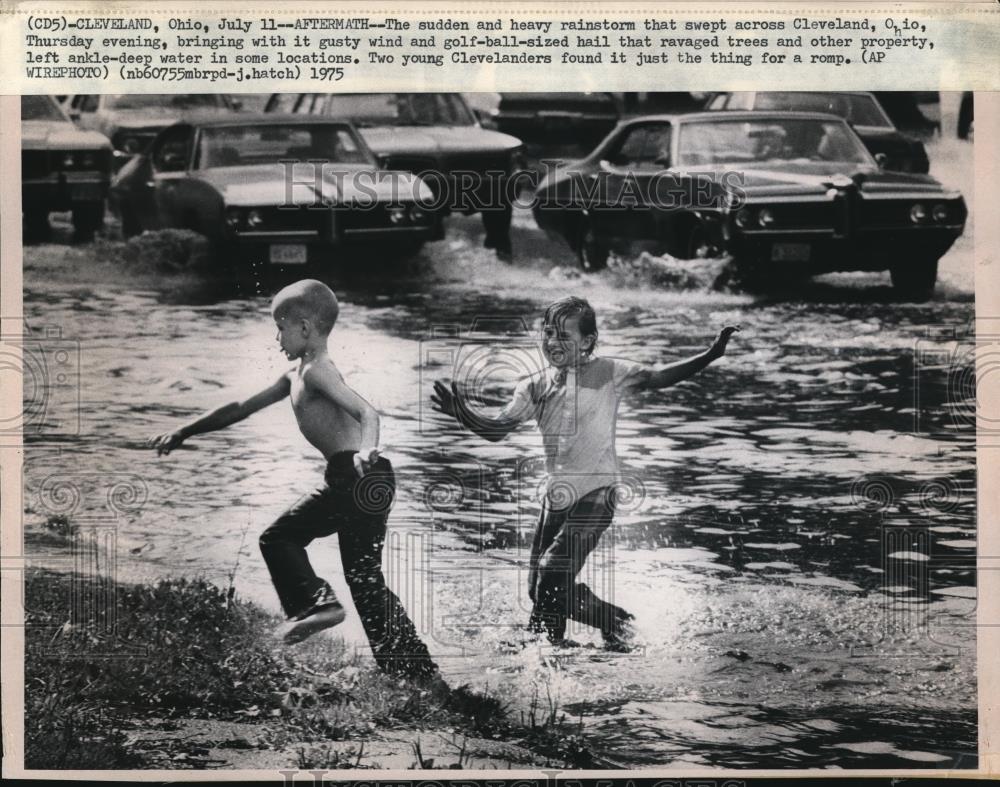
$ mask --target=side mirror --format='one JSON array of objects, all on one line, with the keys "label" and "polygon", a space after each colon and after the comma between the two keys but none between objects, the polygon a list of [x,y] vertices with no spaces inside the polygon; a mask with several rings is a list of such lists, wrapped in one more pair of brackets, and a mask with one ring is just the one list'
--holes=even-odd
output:
[{"label": "side mirror", "polygon": [[888,157],[886,153],[880,152],[875,154],[874,158],[880,169],[885,169],[888,161]]},{"label": "side mirror", "polygon": [[73,109],[68,111],[68,115],[71,120],[76,121],[80,120],[81,116],[81,112],[77,109]]},{"label": "side mirror", "polygon": [[388,170],[390,161],[389,158],[389,154],[376,154],[376,158],[379,169],[384,170]]},{"label": "side mirror", "polygon": [[234,111],[241,111],[243,108],[243,101],[238,99],[231,99],[231,106]]}]

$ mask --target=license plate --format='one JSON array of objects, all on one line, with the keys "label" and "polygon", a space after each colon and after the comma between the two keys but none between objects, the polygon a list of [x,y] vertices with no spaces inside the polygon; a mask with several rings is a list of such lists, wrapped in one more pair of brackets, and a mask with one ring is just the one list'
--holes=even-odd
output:
[{"label": "license plate", "polygon": [[307,261],[307,246],[304,244],[272,244],[270,247],[270,262],[273,264],[305,264]]},{"label": "license plate", "polygon": [[809,260],[811,249],[810,244],[806,243],[775,243],[772,248],[772,261],[804,262]]}]

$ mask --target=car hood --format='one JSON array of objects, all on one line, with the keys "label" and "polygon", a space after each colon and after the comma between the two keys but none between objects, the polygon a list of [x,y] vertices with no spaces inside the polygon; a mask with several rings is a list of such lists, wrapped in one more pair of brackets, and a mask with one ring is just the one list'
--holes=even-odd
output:
[{"label": "car hood", "polygon": [[[718,181],[741,187],[749,197],[825,195],[830,189],[856,184],[862,193],[875,195],[895,192],[941,194],[945,191],[939,182],[927,175],[888,171],[866,166],[847,171],[842,164],[796,164],[790,163],[778,168],[761,167],[757,168],[745,167],[739,171],[741,181],[732,181],[732,172],[727,173],[727,179]],[[713,172],[711,168],[692,168],[685,172]],[[714,170],[715,177],[720,178],[719,170]]]},{"label": "car hood", "polygon": [[439,155],[481,153],[497,153],[511,151],[521,146],[521,141],[515,137],[475,126],[453,127],[373,126],[358,129],[371,149],[378,154]]},{"label": "car hood", "polygon": [[49,149],[95,149],[110,148],[110,141],[100,132],[81,130],[71,123],[60,121],[24,121],[21,125],[21,147],[26,150]]},{"label": "car hood", "polygon": [[433,200],[433,193],[417,176],[408,172],[379,170],[366,166],[340,164],[321,168],[321,176],[317,182],[315,167],[309,163],[295,164],[290,180],[284,164],[265,164],[215,168],[197,171],[194,176],[213,186],[222,196],[227,206],[313,205],[320,201],[340,204],[375,199],[380,202],[396,201]]}]

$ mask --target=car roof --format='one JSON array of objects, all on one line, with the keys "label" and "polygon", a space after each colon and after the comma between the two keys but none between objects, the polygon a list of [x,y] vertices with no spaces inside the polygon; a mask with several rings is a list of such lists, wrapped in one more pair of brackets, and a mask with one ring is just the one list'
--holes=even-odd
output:
[{"label": "car roof", "polygon": [[662,114],[640,116],[628,118],[623,124],[647,121],[686,122],[705,120],[717,121],[752,120],[757,121],[767,117],[786,119],[819,120],[845,122],[841,117],[828,113],[797,111],[773,110],[726,110],[725,112],[715,111],[708,111],[688,113]]},{"label": "car roof", "polygon": [[781,89],[779,90],[760,90],[738,91],[719,91],[714,95],[730,95],[736,93],[745,93],[749,92],[756,93],[803,93],[819,95],[856,95],[875,96],[871,91],[843,90],[827,90],[815,91],[795,89]]},{"label": "car roof", "polygon": [[258,113],[236,112],[221,115],[216,112],[202,114],[198,113],[189,113],[175,125],[184,124],[201,127],[243,125],[325,125],[345,127],[353,127],[349,121],[328,116],[278,113]]}]

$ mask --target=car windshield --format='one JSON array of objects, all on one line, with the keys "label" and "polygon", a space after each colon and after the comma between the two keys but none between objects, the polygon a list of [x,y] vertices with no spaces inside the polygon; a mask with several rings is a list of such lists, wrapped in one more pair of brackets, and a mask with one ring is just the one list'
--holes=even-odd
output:
[{"label": "car windshield", "polygon": [[21,120],[39,120],[68,121],[56,103],[51,97],[42,95],[23,95],[21,99]]},{"label": "car windshield", "polygon": [[328,94],[323,113],[333,117],[349,119],[360,125],[427,126],[473,126],[476,120],[460,95],[446,93],[369,93],[365,94]]},{"label": "car windshield", "polygon": [[224,106],[223,102],[220,96],[216,94],[130,94],[126,95],[107,95],[104,99],[105,108],[122,110],[141,109],[156,109],[177,108],[181,109],[216,108]]},{"label": "car windshield", "polygon": [[860,94],[809,92],[757,92],[753,108],[757,110],[783,110],[823,112],[836,115],[855,125],[888,128],[893,126],[873,96]]},{"label": "car windshield", "polygon": [[680,124],[678,164],[685,166],[772,163],[776,161],[809,162],[837,162],[874,165],[873,161],[864,146],[843,122],[808,119],[764,117],[758,120],[701,121]]},{"label": "car windshield", "polygon": [[197,162],[200,169],[234,166],[277,163],[284,160],[317,160],[341,163],[359,163],[374,164],[349,128],[332,124],[253,125],[209,127],[203,129],[200,138]]}]

